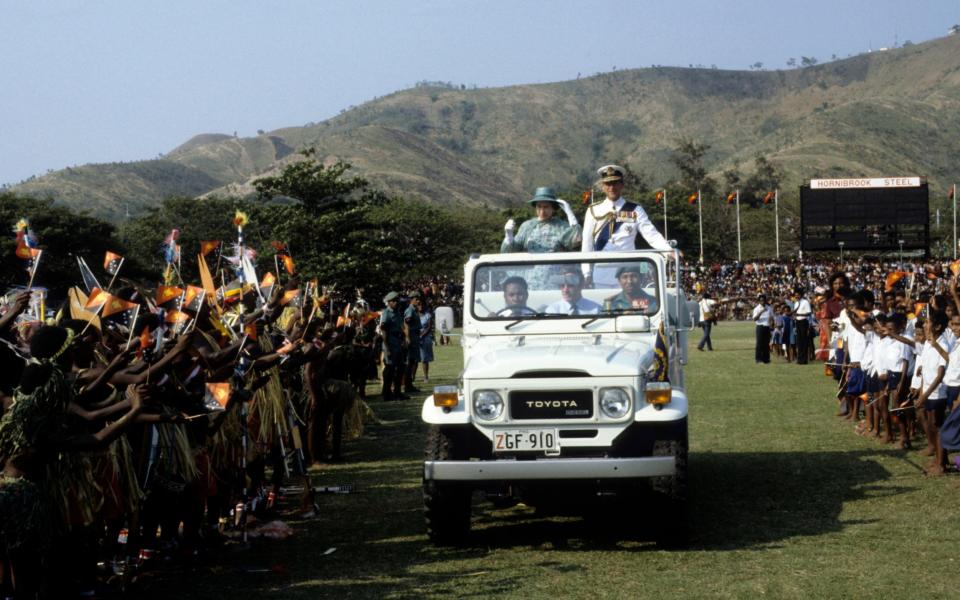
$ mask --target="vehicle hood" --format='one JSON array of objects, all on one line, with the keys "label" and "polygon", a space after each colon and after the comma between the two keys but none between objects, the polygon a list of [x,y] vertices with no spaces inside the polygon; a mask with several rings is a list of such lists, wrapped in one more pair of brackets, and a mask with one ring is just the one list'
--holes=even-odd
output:
[{"label": "vehicle hood", "polygon": [[487,339],[477,342],[469,348],[468,357],[464,367],[464,379],[475,379],[510,378],[521,372],[542,371],[585,371],[592,376],[637,376],[648,369],[654,362],[652,340],[629,340],[591,336],[570,338],[556,337],[535,338],[531,337],[507,340],[499,339]]}]

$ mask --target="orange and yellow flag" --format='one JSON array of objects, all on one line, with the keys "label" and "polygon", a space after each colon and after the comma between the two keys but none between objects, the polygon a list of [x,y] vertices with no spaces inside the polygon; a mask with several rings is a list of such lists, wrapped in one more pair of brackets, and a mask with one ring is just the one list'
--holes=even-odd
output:
[{"label": "orange and yellow flag", "polygon": [[231,393],[230,383],[223,382],[225,383],[206,383],[206,395],[213,400],[223,408],[225,408],[229,400]]},{"label": "orange and yellow flag", "polygon": [[885,283],[885,291],[891,291],[896,283],[908,275],[909,273],[901,271],[896,271],[887,275]]},{"label": "orange and yellow flag", "polygon": [[219,248],[221,244],[221,240],[216,240],[212,241],[201,241],[200,246],[200,255],[204,257],[208,255],[211,252]]},{"label": "orange and yellow flag", "polygon": [[174,299],[181,297],[184,291],[182,288],[175,286],[167,286],[161,285],[157,287],[156,300],[157,305],[162,305]]}]

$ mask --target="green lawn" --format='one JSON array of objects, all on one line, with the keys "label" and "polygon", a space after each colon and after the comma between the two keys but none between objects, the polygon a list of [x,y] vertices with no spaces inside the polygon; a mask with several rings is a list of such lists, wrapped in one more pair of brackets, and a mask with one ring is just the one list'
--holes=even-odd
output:
[{"label": "green lawn", "polygon": [[[525,598],[570,597],[597,598],[875,598],[880,597],[957,598],[960,560],[953,557],[958,531],[957,478],[926,478],[922,473],[923,457],[855,436],[849,423],[835,418],[834,386],[819,365],[753,364],[753,326],[726,323],[714,329],[715,352],[692,352],[687,369],[691,402],[690,439],[691,546],[686,551],[660,551],[651,542],[631,540],[577,517],[539,517],[526,506],[498,511],[485,502],[475,507],[472,541],[466,548],[434,548],[425,540],[419,483],[425,428],[419,420],[420,402],[370,403],[383,423],[371,426],[363,439],[346,444],[346,462],[315,473],[316,484],[354,483],[355,494],[321,496],[322,516],[311,520],[289,520],[297,535],[282,541],[258,540],[250,550],[227,550],[216,560],[143,578],[140,597],[239,598],[351,598],[494,597]],[[453,383],[460,368],[460,348],[437,346],[432,383]],[[654,509],[639,504],[624,520],[649,521],[658,518]],[[273,568],[281,572],[251,573],[246,571]]]}]

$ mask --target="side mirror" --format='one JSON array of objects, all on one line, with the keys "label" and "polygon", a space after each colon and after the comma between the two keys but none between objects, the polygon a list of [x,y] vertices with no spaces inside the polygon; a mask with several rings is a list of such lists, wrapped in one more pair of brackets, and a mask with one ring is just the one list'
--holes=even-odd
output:
[{"label": "side mirror", "polygon": [[615,328],[618,333],[645,333],[651,331],[650,318],[645,315],[624,315],[616,317]]}]

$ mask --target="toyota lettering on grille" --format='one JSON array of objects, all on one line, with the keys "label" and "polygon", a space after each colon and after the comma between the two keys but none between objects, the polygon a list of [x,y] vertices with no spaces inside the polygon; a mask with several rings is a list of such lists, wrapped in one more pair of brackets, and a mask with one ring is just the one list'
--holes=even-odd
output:
[{"label": "toyota lettering on grille", "polygon": [[590,418],[593,414],[594,400],[592,390],[518,390],[509,393],[512,418],[522,420],[569,419]]},{"label": "toyota lettering on grille", "polygon": [[577,402],[572,400],[564,400],[542,401],[536,400],[538,401],[526,401],[526,406],[533,408],[566,408],[570,407],[574,408],[578,407]]}]

